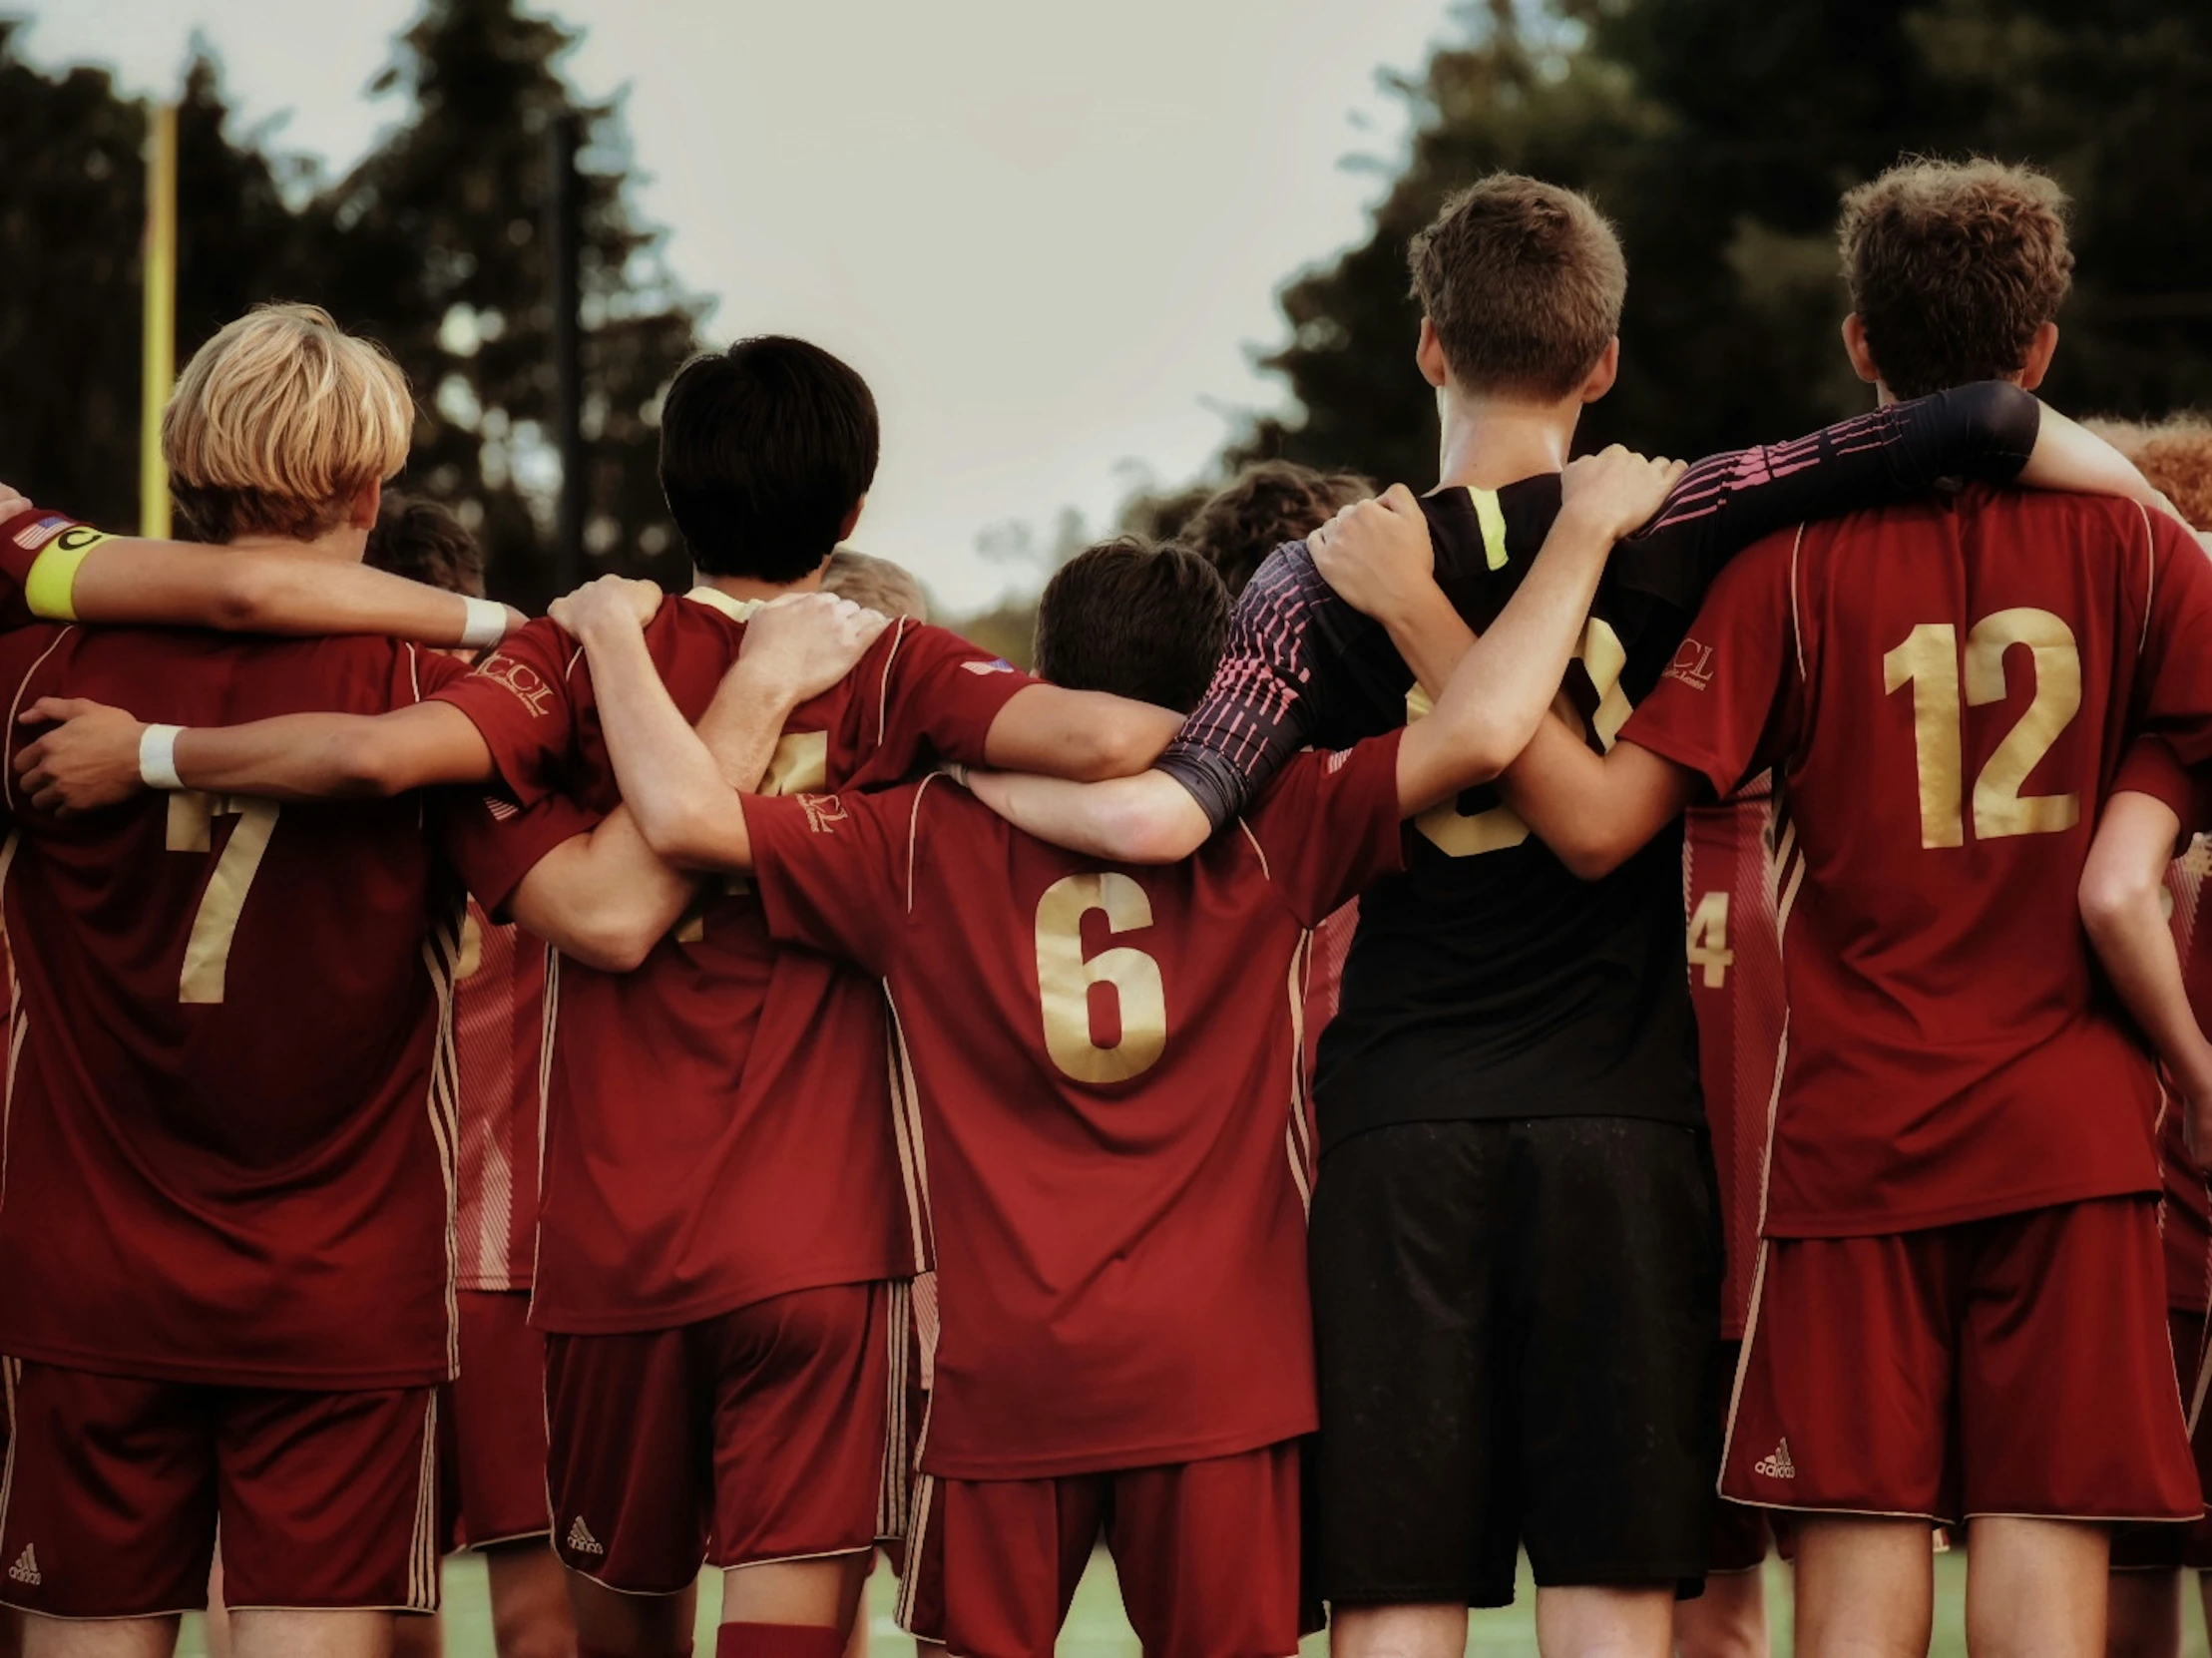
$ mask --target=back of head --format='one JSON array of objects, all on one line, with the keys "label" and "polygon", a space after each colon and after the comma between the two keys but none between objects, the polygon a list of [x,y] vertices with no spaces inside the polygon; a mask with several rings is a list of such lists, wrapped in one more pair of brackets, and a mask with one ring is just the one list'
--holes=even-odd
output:
[{"label": "back of head", "polygon": [[895,619],[903,617],[924,622],[928,621],[927,599],[919,580],[897,563],[840,547],[833,552],[823,570],[823,589],[864,608]]},{"label": "back of head", "polygon": [[1377,493],[1370,479],[1348,472],[1326,473],[1288,461],[1274,460],[1251,464],[1199,507],[1180,532],[1180,539],[1215,567],[1232,597],[1239,595],[1266,556],[1284,543],[1302,539],[1332,518],[1339,508]]},{"label": "back of head", "polygon": [[1172,546],[1157,547],[1125,536],[1085,550],[1056,574],[1039,600],[1034,652],[1037,672],[1048,681],[1068,688],[1106,691],[1187,712],[1203,694],[1226,638],[1232,607],[1227,591],[1211,565],[1194,553]]},{"label": "back of head", "polygon": [[856,371],[825,350],[794,337],[764,336],[737,341],[724,352],[695,357],[679,371],[663,401],[660,476],[666,503],[697,568],[708,575],[745,578],[778,585],[802,580],[826,561],[873,481],[881,443],[873,394]]},{"label": "back of head", "polygon": [[482,598],[485,593],[485,557],[477,540],[450,510],[436,502],[399,495],[386,495],[367,541],[364,562],[371,567],[467,597]]},{"label": "back of head", "polygon": [[2021,373],[2039,329],[2054,318],[2070,287],[2073,259],[2065,229],[2066,198],[2054,180],[2035,170],[1979,158],[1962,164],[1912,159],[1846,195],[1838,237],[1851,298],[1884,383],[1899,398],[1912,398],[1980,380],[2007,378]]},{"label": "back of head", "polygon": [[218,543],[252,534],[311,540],[345,523],[362,489],[399,473],[411,443],[414,409],[403,374],[375,343],[342,332],[327,312],[307,304],[273,304],[259,307],[217,332],[190,360],[163,415],[162,446],[177,510],[199,538]]},{"label": "back of head", "polygon": [[1617,333],[1626,284],[1625,260],[1616,233],[1586,197],[1522,175],[1498,173],[1447,199],[1438,217],[1411,241],[1412,292],[1434,327],[1457,385],[1467,392],[1556,401],[1576,391]]},{"label": "back of head", "polygon": [[2198,532],[2212,532],[2212,418],[2196,413],[2182,413],[2153,424],[2096,419],[2083,422],[2088,429],[2118,449]]}]

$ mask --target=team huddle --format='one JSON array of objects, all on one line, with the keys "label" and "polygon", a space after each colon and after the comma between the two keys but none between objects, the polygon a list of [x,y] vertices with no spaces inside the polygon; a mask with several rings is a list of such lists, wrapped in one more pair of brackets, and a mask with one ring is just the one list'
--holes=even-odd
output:
[{"label": "team huddle", "polygon": [[875,401],[855,370],[809,342],[760,336],[686,364],[663,400],[660,479],[698,580],[685,597],[608,577],[528,622],[483,598],[483,559],[450,514],[382,493],[406,461],[415,409],[390,360],[307,305],[256,309],[194,355],[162,425],[175,502],[203,547],[113,538],[14,496],[0,505],[7,707],[0,903],[11,981],[0,1204],[0,1571],[30,1654],[163,1655],[219,1570],[234,1652],[419,1651],[449,1548],[486,1551],[502,1654],[687,1654],[701,1566],[723,1571],[720,1658],[838,1658],[879,1550],[900,1574],[899,1621],[962,1658],[1044,1658],[1103,1539],[1133,1628],[1154,1658],[1283,1658],[1324,1621],[1345,1658],[1454,1658],[1472,1607],[1510,1604],[1525,1553],[1547,1655],[1763,1650],[1759,1566],[1776,1540],[1794,1560],[1800,1651],[1925,1651],[1935,1535],[1966,1544],[1973,1649],[2079,1653],[2178,1636],[2180,1569],[2212,1569],[2196,1456],[2212,1230],[2192,1150],[2212,1128],[2194,837],[2212,815],[2211,574],[2183,512],[2209,522],[2212,433],[2081,428],[2037,401],[2072,268],[2057,188],[2030,169],[1910,162],[1844,199],[1845,347],[1880,406],[1802,439],[1681,463],[1570,452],[1579,412],[1613,383],[1627,270],[1611,227],[1575,193],[1506,174],[1457,194],[1410,248],[1419,370],[1442,415],[1440,478],[1428,494],[1268,463],[1235,480],[1169,545],[1107,541],[1064,566],[1040,601],[1033,676],[927,623],[911,578],[847,551],[879,460]]}]

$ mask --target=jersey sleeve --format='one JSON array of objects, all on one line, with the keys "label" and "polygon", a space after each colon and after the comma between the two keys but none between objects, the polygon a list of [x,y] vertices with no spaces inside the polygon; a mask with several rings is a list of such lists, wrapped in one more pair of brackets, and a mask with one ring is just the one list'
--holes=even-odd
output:
[{"label": "jersey sleeve", "polygon": [[75,621],[73,591],[76,574],[87,556],[110,536],[68,518],[33,508],[0,523],[0,585],[9,590],[0,604],[0,614],[65,622]]},{"label": "jersey sleeve", "polygon": [[558,793],[548,794],[527,808],[505,794],[455,789],[442,792],[436,803],[441,840],[447,859],[480,905],[503,925],[513,919],[508,910],[517,891],[537,864],[562,843],[596,829],[602,818]]},{"label": "jersey sleeve", "polygon": [[2155,737],[2141,737],[2131,745],[2112,786],[2111,793],[2134,792],[2157,800],[2173,812],[2180,825],[2177,846],[2183,849],[2194,835],[2212,824],[2212,814],[2207,813],[2207,789],[2182,765],[2165,742]]},{"label": "jersey sleeve", "polygon": [[1314,927],[1380,878],[1405,868],[1406,830],[1398,805],[1397,759],[1404,732],[1400,729],[1334,752],[1310,751],[1295,756],[1275,778],[1269,790],[1246,820],[1272,881],[1301,925]]},{"label": "jersey sleeve", "polygon": [[1746,553],[1720,574],[1685,637],[1656,684],[1621,730],[1620,736],[1704,777],[1717,797],[1727,798],[1753,774],[1778,761],[1791,735],[1799,703],[1796,631],[1790,584],[1792,537],[1777,537]]},{"label": "jersey sleeve", "polygon": [[2212,559],[2198,539],[2167,515],[2136,508],[2148,536],[2147,602],[2141,640],[2142,683],[2141,724],[2165,737],[2179,761],[2193,769],[2212,760],[2212,651],[2204,643],[2212,637]]},{"label": "jersey sleeve", "polygon": [[1315,654],[1323,636],[1315,622],[1325,608],[1344,604],[1324,582],[1301,541],[1269,555],[1239,598],[1223,653],[1203,698],[1155,764],[1192,794],[1215,830],[1242,812],[1291,756],[1311,743],[1314,724]]},{"label": "jersey sleeve", "polygon": [[919,767],[930,755],[974,765],[984,764],[984,744],[997,715],[1016,694],[1038,681],[1006,661],[979,649],[945,628],[902,620],[889,634],[875,706],[861,710],[865,728],[874,734],[876,750],[892,772],[901,776]]},{"label": "jersey sleeve", "polygon": [[508,790],[523,804],[534,804],[555,789],[571,749],[579,718],[580,648],[571,636],[542,618],[512,633],[470,672],[432,693],[433,698],[456,705],[477,727]]},{"label": "jersey sleeve", "polygon": [[1990,380],[1891,405],[1794,440],[1710,456],[1690,466],[1649,526],[1620,545],[1609,569],[1622,587],[1654,595],[1684,610],[1693,609],[1728,558],[1784,527],[1905,501],[1948,479],[2002,483],[2015,479],[2032,452],[2040,422],[2040,405],[2032,395],[2007,383]]},{"label": "jersey sleeve", "polygon": [[771,937],[850,960],[877,977],[889,973],[905,917],[910,824],[930,781],[878,793],[740,797],[752,846],[755,887]]}]

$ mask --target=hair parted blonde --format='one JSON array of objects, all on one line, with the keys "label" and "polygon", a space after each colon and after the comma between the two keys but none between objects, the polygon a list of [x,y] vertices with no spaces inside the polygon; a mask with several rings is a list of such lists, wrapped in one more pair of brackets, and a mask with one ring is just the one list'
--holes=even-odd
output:
[{"label": "hair parted blonde", "polygon": [[1848,193],[1843,200],[1838,241],[1852,300],[1884,383],[1899,397],[1914,397],[1980,380],[2018,374],[2040,327],[2053,319],[2070,288],[2074,261],[2066,230],[2067,198],[2054,179],[2034,169],[1979,157],[1962,163],[1912,157]]},{"label": "hair parted blonde", "polygon": [[163,415],[162,445],[177,509],[197,534],[216,543],[257,533],[310,540],[340,525],[362,487],[397,475],[409,452],[415,411],[404,376],[379,345],[342,331],[324,309],[306,304],[266,304],[227,324],[193,355]]},{"label": "hair parted blonde", "polygon": [[840,547],[833,552],[824,566],[822,588],[826,591],[890,618],[906,617],[925,623],[929,620],[927,598],[921,583],[910,571],[892,561]]}]

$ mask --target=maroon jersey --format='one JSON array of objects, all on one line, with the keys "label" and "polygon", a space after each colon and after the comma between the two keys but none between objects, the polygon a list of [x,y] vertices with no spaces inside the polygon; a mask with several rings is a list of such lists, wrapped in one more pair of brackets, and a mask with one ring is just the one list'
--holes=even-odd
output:
[{"label": "maroon jersey", "polygon": [[[2212,793],[2202,772],[2193,774],[2181,766],[2164,742],[2146,738],[2133,745],[2113,787],[2153,796],[2168,805],[2181,824],[2181,853],[2169,865],[2165,880],[2169,912],[2188,996],[2200,1026],[2212,1025],[2212,929],[2202,911],[2205,875],[2212,851],[2200,836],[2212,825]],[[2212,1308],[2212,1199],[2205,1176],[2187,1151],[2178,1099],[2169,1096],[2160,1131],[2160,1155],[2165,1194],[2163,1218],[2169,1306],[2202,1315]]]},{"label": "maroon jersey", "polygon": [[[60,819],[31,810],[14,787],[13,752],[27,737],[10,719],[5,740],[5,847],[0,906],[21,987],[11,1024],[0,1215],[0,1352],[86,1371],[246,1386],[379,1389],[432,1383],[452,1373],[453,1084],[447,1015],[461,902],[422,831],[419,798],[309,805],[158,792],[109,810]],[[411,703],[457,664],[390,639],[242,643],[206,633],[37,626],[0,635],[0,672],[13,710],[43,695],[89,697],[174,721],[217,725],[308,710],[378,713]]]},{"label": "maroon jersey", "polygon": [[[533,1320],[551,1331],[595,1333],[675,1327],[798,1289],[906,1275],[917,1269],[917,1244],[893,1127],[880,989],[838,963],[771,943],[748,881],[714,882],[693,910],[633,974],[604,974],[558,959],[548,1000],[552,1046]],[[505,803],[471,802],[466,840],[488,840],[504,878],[474,889],[497,909],[538,858],[619,801],[589,673],[575,641],[548,622],[520,629],[470,675],[441,692],[477,722],[507,784],[531,809],[497,822]],[[794,713],[762,785],[765,792],[890,785],[933,754],[980,764],[985,735],[1004,702],[1031,681],[940,629],[902,621],[884,633],[844,682]],[[646,635],[666,686],[688,719],[701,715],[738,651],[746,609],[705,589],[662,607]]]},{"label": "maroon jersey", "polygon": [[2160,1091],[2148,1060],[2097,993],[2074,896],[2096,813],[2137,726],[2167,728],[2193,760],[2212,751],[2212,572],[2201,547],[2172,521],[2120,500],[1973,489],[1953,498],[1890,508],[1769,539],[1722,573],[1667,672],[1622,733],[1731,792],[1751,773],[1778,764],[1779,925],[1791,1021],[1769,1169],[1766,1236],[1887,1234],[2159,1186],[2153,1133]]},{"label": "maroon jersey", "polygon": [[1769,833],[1772,817],[1769,783],[1761,776],[1730,800],[1687,813],[1683,868],[1689,986],[1697,1026],[1701,1082],[1718,1181],[1726,1244],[1721,1333],[1729,1341],[1743,1338],[1756,1259],[1770,1112],[1778,1076],[1785,1011]]},{"label": "maroon jersey", "polygon": [[1218,1457],[1305,1434],[1316,1425],[1304,1251],[1303,1071],[1297,1036],[1310,931],[1368,882],[1402,867],[1393,734],[1340,753],[1297,756],[1250,815],[1183,865],[1107,867],[1021,834],[943,778],[880,793],[746,801],[761,896],[775,937],[847,956],[887,985],[900,1064],[912,1074],[919,1107],[918,1164],[937,1263],[939,1338],[922,1467],[960,1479],[1028,1478]]},{"label": "maroon jersey", "polygon": [[454,1012],[459,1117],[457,1245],[459,1289],[474,1291],[528,1290],[532,1283],[536,1234],[549,950],[512,925],[498,925],[472,902],[463,931]]}]

